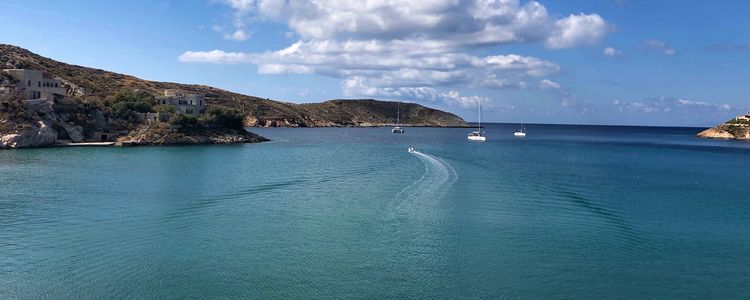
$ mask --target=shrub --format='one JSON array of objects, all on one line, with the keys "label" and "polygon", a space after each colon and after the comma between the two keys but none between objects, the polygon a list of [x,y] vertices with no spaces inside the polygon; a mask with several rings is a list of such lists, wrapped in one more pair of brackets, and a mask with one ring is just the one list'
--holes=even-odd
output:
[{"label": "shrub", "polygon": [[180,114],[175,114],[170,118],[169,123],[169,124],[174,125],[179,125],[183,127],[195,127],[198,123],[198,118],[192,115]]},{"label": "shrub", "polygon": [[214,105],[209,107],[204,117],[202,117],[202,121],[206,124],[211,124],[216,125],[227,128],[236,129],[242,129],[244,126],[244,122],[245,114],[241,111],[235,109],[219,106]]},{"label": "shrub", "polygon": [[119,115],[126,110],[130,110],[143,113],[150,112],[155,102],[154,97],[147,93],[142,91],[133,92],[133,91],[128,90],[116,92],[112,100],[112,107],[115,113]]},{"label": "shrub", "polygon": [[172,113],[176,112],[176,107],[172,105],[166,104],[164,105],[158,105],[153,107],[152,109],[154,112],[163,113]]}]

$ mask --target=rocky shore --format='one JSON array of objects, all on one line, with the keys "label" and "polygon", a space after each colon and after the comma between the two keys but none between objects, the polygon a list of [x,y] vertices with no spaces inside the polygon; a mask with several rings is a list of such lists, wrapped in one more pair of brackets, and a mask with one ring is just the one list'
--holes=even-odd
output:
[{"label": "rocky shore", "polygon": [[736,117],[722,124],[705,130],[697,134],[697,137],[717,139],[733,139],[750,141],[750,113]]},{"label": "rocky shore", "polygon": [[160,123],[145,125],[134,130],[127,136],[118,139],[115,145],[122,146],[157,145],[186,145],[209,144],[255,143],[269,141],[264,137],[244,130],[207,128],[189,128],[171,129],[168,124]]},{"label": "rocky shore", "polygon": [[750,127],[738,128],[721,125],[719,126],[707,129],[697,134],[697,136],[704,138],[721,139],[729,139],[746,140],[750,141]]}]

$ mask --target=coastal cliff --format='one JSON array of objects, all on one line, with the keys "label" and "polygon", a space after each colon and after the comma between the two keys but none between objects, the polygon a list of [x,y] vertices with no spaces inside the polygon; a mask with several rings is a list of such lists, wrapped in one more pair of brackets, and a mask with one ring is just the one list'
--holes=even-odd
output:
[{"label": "coastal cliff", "polygon": [[735,118],[717,126],[704,130],[696,135],[703,138],[722,139],[728,139],[745,140],[750,141],[750,112],[748,114],[736,117]]}]

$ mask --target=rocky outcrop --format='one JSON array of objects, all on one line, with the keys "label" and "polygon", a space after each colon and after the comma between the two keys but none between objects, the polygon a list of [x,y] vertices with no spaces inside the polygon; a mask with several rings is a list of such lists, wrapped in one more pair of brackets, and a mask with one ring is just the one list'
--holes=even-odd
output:
[{"label": "rocky outcrop", "polygon": [[717,127],[713,127],[715,128],[710,128],[698,133],[698,136],[703,138],[724,139],[734,139],[735,137],[733,134],[727,131],[721,129]]},{"label": "rocky outcrop", "polygon": [[54,145],[57,139],[57,132],[43,122],[39,121],[37,125],[25,128],[16,133],[13,133],[0,136],[0,148],[9,148],[14,149],[18,148],[39,147],[50,146]]},{"label": "rocky outcrop", "polygon": [[739,116],[722,124],[712,128],[707,129],[697,134],[697,137],[717,139],[729,139],[746,140],[750,141],[750,113]]},{"label": "rocky outcrop", "polygon": [[117,145],[126,146],[149,145],[185,145],[208,144],[220,144],[253,143],[264,142],[269,140],[259,135],[243,130],[238,130],[222,128],[193,128],[171,129],[168,125],[161,123],[156,123],[139,127],[126,137],[121,138],[117,141]]}]

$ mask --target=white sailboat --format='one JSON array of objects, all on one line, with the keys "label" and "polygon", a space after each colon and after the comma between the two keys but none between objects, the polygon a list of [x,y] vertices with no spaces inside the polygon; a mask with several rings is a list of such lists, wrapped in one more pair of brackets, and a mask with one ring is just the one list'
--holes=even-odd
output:
[{"label": "white sailboat", "polygon": [[404,129],[400,126],[400,102],[398,105],[397,118],[397,122],[396,126],[392,129],[392,133],[404,133]]},{"label": "white sailboat", "polygon": [[476,131],[472,131],[467,137],[469,141],[486,141],[486,137],[482,131],[481,124],[482,119],[481,108],[481,101],[478,102],[479,110],[479,119],[478,126]]},{"label": "white sailboat", "polygon": [[514,132],[514,136],[517,137],[521,138],[526,137],[525,125],[524,122],[523,117],[523,113],[522,116],[521,129]]}]

